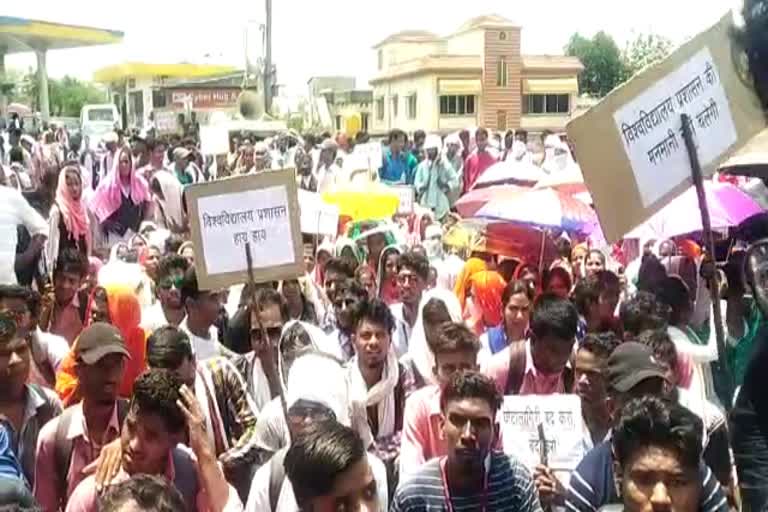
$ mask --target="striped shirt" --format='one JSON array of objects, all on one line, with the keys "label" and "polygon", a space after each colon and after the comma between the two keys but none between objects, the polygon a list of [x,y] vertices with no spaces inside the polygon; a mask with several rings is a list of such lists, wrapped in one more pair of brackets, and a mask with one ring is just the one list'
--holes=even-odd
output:
[{"label": "striped shirt", "polygon": [[[605,505],[622,503],[618,494],[615,479],[610,440],[597,446],[587,454],[572,474],[565,502],[567,512],[595,512]],[[729,510],[728,503],[719,483],[708,466],[702,463],[700,468],[701,488],[699,511],[704,512],[725,512]]]},{"label": "striped shirt", "polygon": [[484,499],[483,494],[463,495],[450,492],[451,504],[446,503],[446,494],[444,490],[440,466],[441,459],[433,459],[411,474],[409,478],[400,484],[395,495],[391,512],[443,512],[451,510],[457,512],[481,511],[485,502],[487,512],[542,512],[530,472],[514,457],[494,450],[491,457],[490,471],[488,477],[487,494]]}]

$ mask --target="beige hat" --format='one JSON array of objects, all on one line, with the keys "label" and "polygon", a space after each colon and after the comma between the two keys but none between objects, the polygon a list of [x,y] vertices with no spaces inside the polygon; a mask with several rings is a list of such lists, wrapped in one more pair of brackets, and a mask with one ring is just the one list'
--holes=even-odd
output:
[{"label": "beige hat", "polygon": [[173,156],[174,160],[179,159],[185,159],[190,155],[190,151],[185,148],[180,146],[174,149],[172,155],[173,153]]}]

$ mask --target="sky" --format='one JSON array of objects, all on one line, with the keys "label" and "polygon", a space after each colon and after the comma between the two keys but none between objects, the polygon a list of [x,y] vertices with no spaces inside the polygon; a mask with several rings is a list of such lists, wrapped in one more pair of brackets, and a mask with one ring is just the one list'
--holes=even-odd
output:
[{"label": "sky", "polygon": [[[471,17],[498,13],[522,26],[522,52],[527,53],[560,53],[573,32],[589,36],[600,30],[610,33],[621,47],[639,33],[654,32],[670,38],[677,45],[716,22],[731,7],[739,5],[739,0],[481,0],[387,0],[383,2],[368,0],[273,0],[273,59],[278,69],[278,81],[290,96],[305,93],[308,78],[321,75],[351,75],[358,79],[358,87],[367,87],[367,81],[375,72],[376,58],[372,46],[394,32],[416,29],[429,30],[442,35],[450,33]],[[221,63],[244,67],[246,28],[248,32],[250,58],[255,61],[261,53],[259,26],[264,20],[264,0],[135,0],[121,5],[101,0],[35,0],[23,2],[5,1],[0,14],[119,30],[126,34],[122,45],[51,51],[48,56],[49,76],[60,77],[66,74],[89,80],[97,68],[126,61]],[[6,67],[25,70],[36,65],[32,53],[6,56]]]}]

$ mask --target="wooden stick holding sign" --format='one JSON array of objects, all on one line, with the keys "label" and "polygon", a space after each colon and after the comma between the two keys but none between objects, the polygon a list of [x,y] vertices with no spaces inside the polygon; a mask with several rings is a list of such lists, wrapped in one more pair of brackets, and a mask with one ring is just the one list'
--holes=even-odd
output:
[{"label": "wooden stick holding sign", "polygon": [[[280,399],[281,406],[287,426],[289,421],[288,409],[282,382],[282,377],[279,372],[273,356],[275,349],[279,354],[280,346],[272,347],[270,338],[260,318],[260,312],[257,308],[256,291],[256,284],[254,279],[253,262],[250,243],[248,241],[245,245],[245,252],[247,265],[248,279],[248,285],[250,289],[251,316],[252,330],[254,319],[257,324],[257,328],[261,333],[262,342],[268,344],[267,350],[270,350],[270,355],[266,360],[261,359],[262,366],[266,369],[266,374],[269,375],[277,376],[278,381],[275,386]],[[290,429],[287,429],[289,438],[290,442]]]},{"label": "wooden stick holding sign", "polygon": [[[691,127],[692,119],[686,114],[681,114],[682,132],[690,163],[693,183],[696,188],[701,217],[706,253],[713,265],[715,256],[714,241],[709,211],[704,188],[702,171]],[[718,360],[722,370],[726,396],[733,396],[734,388],[733,381],[726,355],[725,336],[723,328],[721,307],[718,286],[714,270],[707,277],[707,284],[711,297],[718,354]],[[725,401],[726,410],[730,411],[730,401]]]}]

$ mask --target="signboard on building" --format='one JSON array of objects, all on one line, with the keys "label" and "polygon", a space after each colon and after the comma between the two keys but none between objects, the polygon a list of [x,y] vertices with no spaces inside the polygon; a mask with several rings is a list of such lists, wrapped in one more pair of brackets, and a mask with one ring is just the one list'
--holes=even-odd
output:
[{"label": "signboard on building", "polygon": [[222,108],[234,108],[241,92],[241,88],[221,88],[189,89],[169,89],[170,103],[181,106],[183,106],[190,97],[192,110],[199,109]]},{"label": "signboard on building", "polygon": [[682,46],[661,62],[650,67],[610,94],[600,103],[569,123],[567,129],[607,240],[612,243],[642,223],[692,184],[691,169],[682,133],[681,115],[687,113],[704,176],[711,175],[723,161],[765,126],[765,119],[744,68],[743,53],[732,40],[733,19],[729,12],[720,22]]},{"label": "signboard on building", "polygon": [[195,263],[200,289],[219,289],[248,281],[245,245],[250,242],[255,282],[263,282],[296,277],[302,274],[304,268],[297,191],[294,171],[290,169],[245,176],[241,176],[188,186],[185,190],[189,208],[192,240],[197,248]]}]

